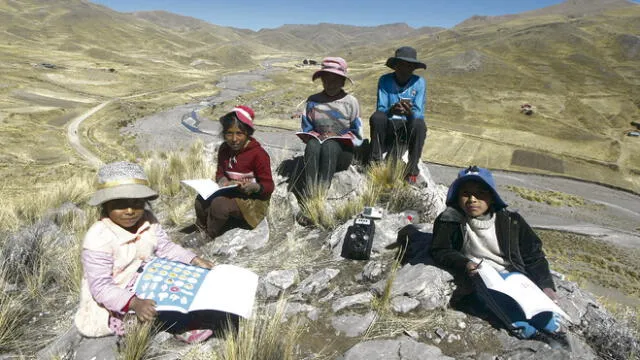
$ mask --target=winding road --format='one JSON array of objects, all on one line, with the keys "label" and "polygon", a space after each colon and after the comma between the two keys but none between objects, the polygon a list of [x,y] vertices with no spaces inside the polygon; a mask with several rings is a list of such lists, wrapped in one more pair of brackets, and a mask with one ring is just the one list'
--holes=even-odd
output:
[{"label": "winding road", "polygon": [[78,131],[81,123],[88,118],[112,102],[112,100],[109,100],[98,105],[90,109],[84,113],[78,116],[71,121],[67,128],[67,137],[70,145],[79,155],[96,168],[100,167],[104,163],[99,158],[86,148],[81,143]]}]

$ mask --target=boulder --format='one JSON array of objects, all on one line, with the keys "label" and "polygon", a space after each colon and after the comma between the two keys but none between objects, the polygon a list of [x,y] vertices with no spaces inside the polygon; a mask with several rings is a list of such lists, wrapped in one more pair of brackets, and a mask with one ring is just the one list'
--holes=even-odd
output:
[{"label": "boulder", "polygon": [[344,354],[343,360],[420,360],[424,359],[435,360],[451,360],[455,359],[442,354],[441,350],[437,347],[418,342],[408,337],[404,336],[396,339],[366,341],[355,345]]},{"label": "boulder", "polygon": [[[438,308],[447,308],[454,288],[453,283],[453,276],[449,273],[436,267],[422,264],[412,265],[408,264],[397,270],[395,274],[390,294],[391,298],[402,296],[410,297],[419,301],[423,309],[430,310]],[[387,279],[383,279],[372,286],[372,290],[380,295],[383,294],[387,283]]]},{"label": "boulder", "polygon": [[269,237],[269,227],[266,217],[254,230],[247,230],[239,228],[233,229],[228,231],[202,247],[202,251],[209,256],[222,255],[230,257],[236,257],[240,251],[247,249],[252,251],[263,247],[268,243]]}]

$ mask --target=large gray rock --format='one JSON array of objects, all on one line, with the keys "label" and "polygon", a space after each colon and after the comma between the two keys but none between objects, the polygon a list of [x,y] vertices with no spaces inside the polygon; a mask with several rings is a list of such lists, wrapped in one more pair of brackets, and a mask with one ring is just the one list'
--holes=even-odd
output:
[{"label": "large gray rock", "polygon": [[332,306],[332,311],[337,312],[346,308],[355,306],[369,304],[374,297],[371,292],[367,291],[362,293],[345,297],[335,300]]},{"label": "large gray rock", "polygon": [[432,222],[446,207],[446,197],[448,189],[446,186],[436,184],[432,177],[426,164],[420,162],[418,166],[420,170],[420,174],[419,178],[426,183],[426,187],[419,188],[419,197],[422,203],[421,211],[422,213],[422,218],[426,221]]},{"label": "large gray rock", "polygon": [[522,340],[508,335],[505,330],[496,332],[496,338],[502,345],[502,350],[499,351],[499,356],[506,359],[529,360],[596,360],[598,358],[586,344],[569,333],[569,341],[572,348],[571,352],[560,349],[553,349],[544,342],[536,340]]},{"label": "large gray rock", "polygon": [[[447,272],[436,267],[422,264],[412,265],[408,264],[397,270],[391,289],[390,298],[401,296],[410,297],[420,301],[422,308],[429,310],[440,308],[446,308],[450,300],[453,290],[453,276]],[[388,279],[384,279],[372,285],[372,289],[378,294],[383,294]]]},{"label": "large gray rock", "polygon": [[286,290],[290,288],[297,281],[298,275],[298,271],[294,268],[289,270],[278,270],[270,272],[263,278],[261,278],[258,288],[258,296],[267,299],[276,299]]},{"label": "large gray rock", "polygon": [[76,347],[73,359],[80,360],[116,360],[118,355],[117,348],[117,336],[105,336],[107,337],[95,338],[89,338],[83,337],[78,346]]},{"label": "large gray rock", "polygon": [[345,315],[339,316],[335,316],[331,319],[333,328],[345,334],[348,337],[355,337],[364,334],[376,318],[377,316],[376,312],[371,311],[364,315],[352,314]]},{"label": "large gray rock", "polygon": [[[44,219],[31,225],[27,226],[20,231],[12,234],[7,238],[1,248],[2,254],[4,274],[8,282],[20,282],[22,278],[28,276],[37,268],[36,263],[40,261],[40,257],[46,255],[42,252],[47,247],[57,247],[67,249],[72,248],[77,240],[74,235],[65,233],[61,227],[53,220],[49,219]],[[64,278],[67,274],[59,274],[59,276],[53,274],[52,279]],[[57,267],[51,267],[52,271],[57,271]]]},{"label": "large gray rock", "polygon": [[351,165],[349,168],[343,171],[335,173],[334,177],[332,180],[330,188],[328,193],[331,194],[331,199],[339,199],[347,197],[354,197],[363,193],[364,189],[362,185],[365,183],[365,175],[357,170],[355,166]]},{"label": "large gray rock", "polygon": [[236,257],[240,251],[246,248],[247,249],[252,251],[264,247],[267,243],[269,239],[269,228],[267,220],[265,218],[254,230],[247,230],[238,228],[228,231],[221,236],[215,239],[211,242],[205,245],[202,249],[207,255],[224,255],[230,257]]},{"label": "large gray rock", "polygon": [[55,339],[44,348],[36,353],[36,358],[39,360],[47,360],[55,358],[67,358],[80,343],[83,338],[75,326],[71,326],[65,333]]},{"label": "large gray rock", "polygon": [[385,267],[383,262],[376,260],[370,261],[364,266],[361,277],[365,280],[371,282],[378,281],[381,277],[383,273]]},{"label": "large gray rock", "polygon": [[[284,305],[284,309],[282,311],[282,320],[283,322],[287,321],[290,317],[294,316],[300,313],[306,313],[306,317],[314,321],[318,319],[321,311],[317,308],[311,305],[295,302],[289,302]],[[282,304],[278,303],[273,303],[268,305],[267,306],[267,313],[274,314],[279,311]]]},{"label": "large gray rock", "polygon": [[375,340],[363,342],[355,345],[345,353],[343,359],[348,360],[423,360],[427,359],[432,360],[455,360],[453,358],[443,355],[440,349],[434,346],[418,342],[408,337],[402,337],[390,340]]},{"label": "large gray rock", "polygon": [[391,304],[392,310],[397,313],[407,313],[415,309],[420,305],[420,301],[416,299],[405,296],[400,296],[392,299]]},{"label": "large gray rock", "polygon": [[299,293],[303,295],[319,294],[325,290],[329,287],[329,283],[333,278],[339,274],[340,270],[334,269],[324,269],[315,273],[303,280],[295,291],[295,293]]}]

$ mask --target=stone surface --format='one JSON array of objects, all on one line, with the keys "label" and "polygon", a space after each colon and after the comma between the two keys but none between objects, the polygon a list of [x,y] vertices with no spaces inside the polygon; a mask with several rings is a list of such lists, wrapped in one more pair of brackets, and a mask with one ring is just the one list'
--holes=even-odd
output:
[{"label": "stone surface", "polygon": [[245,249],[252,250],[260,249],[266,245],[269,239],[269,226],[267,221],[265,218],[254,230],[247,230],[238,228],[228,231],[219,237],[202,247],[203,252],[210,256],[217,255],[224,255],[230,257],[236,257],[240,251]]},{"label": "stone surface", "polygon": [[421,305],[419,300],[404,296],[399,296],[391,299],[391,306],[393,311],[397,313],[407,313],[415,309]]},{"label": "stone surface", "polygon": [[404,336],[400,338],[391,340],[375,340],[363,342],[355,345],[344,354],[344,360],[422,360],[426,359],[433,360],[453,360],[453,358],[443,355],[440,349],[434,346],[418,342],[410,338]]},{"label": "stone surface", "polygon": [[116,343],[117,339],[116,336],[106,336],[108,337],[94,338],[89,338],[83,337],[79,344],[75,350],[74,359],[105,360],[117,360],[117,347]]},{"label": "stone surface", "polygon": [[[314,321],[318,319],[320,312],[316,307],[307,304],[295,302],[287,302],[283,310],[283,314],[282,321],[287,321],[291,317],[296,315],[300,313],[305,313],[308,318]],[[267,313],[274,314],[279,311],[280,303],[272,303],[267,306]]]},{"label": "stone surface", "polygon": [[[412,265],[408,264],[397,270],[391,289],[391,297],[404,296],[410,297],[420,301],[422,308],[427,309],[447,308],[453,289],[452,285],[453,277],[449,273],[436,267],[422,264]],[[372,289],[378,294],[382,294],[386,285],[386,278],[372,285]]]},{"label": "stone surface", "polygon": [[332,307],[333,312],[337,312],[343,309],[354,306],[359,305],[369,304],[374,297],[369,291],[341,298],[334,301]]},{"label": "stone surface", "polygon": [[295,292],[305,295],[318,294],[329,287],[329,283],[333,278],[339,274],[340,270],[334,269],[322,269],[303,280],[299,285]]},{"label": "stone surface", "polygon": [[331,321],[333,328],[343,333],[348,337],[353,337],[363,335],[369,327],[376,318],[377,314],[373,311],[364,315],[352,314],[338,316],[334,316]]},{"label": "stone surface", "polygon": [[294,285],[298,277],[298,271],[294,268],[289,270],[278,270],[270,272],[264,277],[260,279],[258,290],[258,296],[265,299],[277,299],[282,293],[293,285]]},{"label": "stone surface", "polygon": [[376,260],[370,261],[364,266],[362,274],[362,278],[367,281],[371,282],[378,281],[381,277],[384,270],[384,265],[381,261]]}]

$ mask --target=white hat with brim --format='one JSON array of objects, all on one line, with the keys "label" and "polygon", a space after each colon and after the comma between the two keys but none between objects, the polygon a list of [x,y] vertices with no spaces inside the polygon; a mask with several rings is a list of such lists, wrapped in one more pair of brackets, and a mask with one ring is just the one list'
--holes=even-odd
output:
[{"label": "white hat with brim", "polygon": [[154,200],[158,198],[158,193],[153,190],[146,185],[140,184],[123,184],[117,186],[100,189],[94,193],[88,203],[88,204],[93,206],[100,205],[111,200],[128,198]]},{"label": "white hat with brim", "polygon": [[127,162],[118,162],[105,165],[98,171],[98,183],[97,190],[92,196],[88,202],[88,204],[93,206],[100,205],[108,201],[118,199],[141,199],[154,200],[158,198],[158,193],[149,187],[149,182],[141,167],[139,165]]}]

